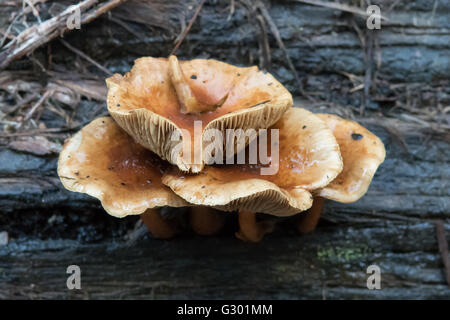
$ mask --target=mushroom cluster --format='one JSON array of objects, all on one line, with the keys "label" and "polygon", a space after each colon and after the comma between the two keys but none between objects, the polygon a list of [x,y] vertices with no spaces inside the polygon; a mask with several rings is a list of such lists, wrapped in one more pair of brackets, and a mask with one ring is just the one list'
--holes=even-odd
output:
[{"label": "mushroom cluster", "polygon": [[[378,167],[385,159],[385,149],[380,139],[359,124],[333,115],[312,113],[302,108],[292,107],[292,96],[272,75],[259,71],[257,67],[241,68],[214,60],[199,59],[188,61],[180,61],[174,56],[167,58],[139,58],[130,72],[123,76],[116,74],[106,80],[108,88],[107,105],[111,116],[95,119],[66,141],[58,161],[58,174],[65,188],[69,190],[88,194],[100,200],[107,213],[116,217],[139,215],[152,234],[158,238],[171,238],[185,226],[178,216],[161,214],[160,207],[189,207],[189,222],[195,232],[202,235],[216,234],[224,225],[226,212],[238,212],[239,229],[235,235],[244,241],[257,242],[267,233],[273,230],[275,220],[258,220],[257,212],[279,217],[296,216],[296,225],[299,232],[304,233],[314,230],[319,219],[324,198],[346,203],[357,201],[365,194]],[[211,138],[211,131],[227,136],[230,130],[237,130],[241,134],[251,129],[254,135],[244,135],[238,144],[234,138],[217,141]],[[264,159],[260,153],[250,162],[257,145],[271,147]],[[211,152],[212,141],[232,153]],[[235,161],[240,157],[247,161]]]}]

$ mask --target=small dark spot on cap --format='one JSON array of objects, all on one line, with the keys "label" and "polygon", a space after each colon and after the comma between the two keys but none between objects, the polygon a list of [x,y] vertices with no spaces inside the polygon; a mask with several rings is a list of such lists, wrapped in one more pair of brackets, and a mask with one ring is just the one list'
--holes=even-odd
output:
[{"label": "small dark spot on cap", "polygon": [[113,167],[108,167],[108,170],[113,170],[115,168]]},{"label": "small dark spot on cap", "polygon": [[196,75],[191,75],[191,79],[195,79],[193,80],[197,79],[197,76]]},{"label": "small dark spot on cap", "polygon": [[363,135],[356,133],[352,133],[351,136],[353,140],[357,141],[362,139],[363,137]]},{"label": "small dark spot on cap", "polygon": [[270,86],[274,83],[270,82],[272,83],[268,83],[268,86]]},{"label": "small dark spot on cap", "polygon": [[78,171],[74,173],[77,177],[79,174],[79,172]]},{"label": "small dark spot on cap", "polygon": [[203,80],[202,83],[206,83],[206,80]]},{"label": "small dark spot on cap", "polygon": [[204,189],[206,186],[204,185],[200,188]]},{"label": "small dark spot on cap", "polygon": [[163,81],[162,79],[161,84],[164,84],[164,80]]},{"label": "small dark spot on cap", "polygon": [[117,103],[117,107],[120,107],[122,105],[118,104]]},{"label": "small dark spot on cap", "polygon": [[103,125],[105,122],[103,119],[102,121]]},{"label": "small dark spot on cap", "polygon": [[127,185],[123,182],[121,182],[121,185],[123,186]]},{"label": "small dark spot on cap", "polygon": [[86,178],[90,178],[89,174],[87,177],[86,175]]},{"label": "small dark spot on cap", "polygon": [[303,125],[302,129],[306,129],[308,127],[305,125]]},{"label": "small dark spot on cap", "polygon": [[237,73],[238,78],[241,74],[239,73]]}]

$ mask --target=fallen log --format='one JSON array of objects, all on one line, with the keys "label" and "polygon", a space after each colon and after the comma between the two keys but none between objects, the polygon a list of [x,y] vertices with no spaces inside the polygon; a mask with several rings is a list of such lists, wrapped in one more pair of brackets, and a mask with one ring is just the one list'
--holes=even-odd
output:
[{"label": "fallen log", "polygon": [[[144,240],[131,247],[115,242],[107,242],[84,244],[74,240],[52,240],[14,241],[7,246],[0,247],[0,298],[55,299],[280,299],[450,299],[450,291],[445,282],[437,247],[433,224],[407,221],[394,222],[375,218],[364,226],[358,223],[351,226],[325,227],[319,228],[314,234],[303,237],[275,234],[267,236],[260,244],[246,244],[229,237],[202,238],[197,236],[191,236],[172,241]],[[374,263],[381,268],[381,290],[371,290],[367,289],[367,268]],[[81,290],[68,290],[66,283],[68,275],[66,271],[69,265],[78,265],[81,270]],[[447,236],[450,230],[447,223]]]}]

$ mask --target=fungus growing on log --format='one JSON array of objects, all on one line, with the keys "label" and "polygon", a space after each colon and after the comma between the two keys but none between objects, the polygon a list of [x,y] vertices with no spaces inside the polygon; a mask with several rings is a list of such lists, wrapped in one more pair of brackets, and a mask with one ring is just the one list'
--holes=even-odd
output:
[{"label": "fungus growing on log", "polygon": [[[142,58],[137,60],[132,70],[124,76],[117,74],[107,79],[108,91],[107,105],[112,118],[104,117],[92,121],[65,143],[58,162],[58,175],[66,189],[88,194],[100,200],[104,210],[116,217],[140,214],[143,221],[154,236],[165,239],[173,237],[182,228],[179,217],[166,217],[157,209],[165,206],[190,208],[189,218],[192,229],[200,235],[216,234],[224,225],[225,215],[215,211],[238,211],[239,230],[235,235],[244,241],[257,242],[274,227],[274,221],[259,221],[255,213],[263,213],[278,217],[288,217],[300,213],[297,225],[299,233],[312,232],[319,221],[324,198],[346,203],[356,201],[365,194],[378,167],[385,159],[385,149],[381,140],[359,124],[331,115],[322,114],[316,115],[302,108],[290,108],[292,98],[288,91],[270,75],[259,71],[256,67],[240,68],[214,60],[179,61],[174,55],[168,58]],[[232,140],[233,153],[220,154],[219,163],[211,164],[212,154],[204,151],[204,139],[212,137],[207,129],[215,129],[223,136],[220,145],[231,143],[227,138],[230,129],[241,129],[238,139],[244,135],[244,142]],[[182,143],[193,142],[187,151],[201,151],[201,163],[194,163],[183,158],[184,149],[178,149],[180,140],[172,139],[177,133]],[[196,120],[200,122],[200,149],[192,139]],[[244,131],[249,129],[255,132],[253,138]]]},{"label": "fungus growing on log", "polygon": [[[178,61],[174,55],[168,59],[148,57],[137,59],[131,71],[123,76],[116,74],[106,80],[108,88],[107,102],[108,110],[117,123],[140,144],[176,166],[181,170],[195,173],[201,171],[205,163],[209,163],[210,155],[203,152],[204,145],[203,132],[209,129],[217,129],[225,135],[225,129],[253,129],[268,128],[280,119],[283,114],[292,104],[292,96],[272,75],[259,71],[257,67],[238,67],[211,59],[197,59],[189,61]],[[183,143],[183,151],[174,151],[179,142]],[[199,123],[199,134],[195,131],[195,122]],[[185,151],[184,147],[191,151],[188,156]],[[198,137],[194,138],[195,133]]]}]

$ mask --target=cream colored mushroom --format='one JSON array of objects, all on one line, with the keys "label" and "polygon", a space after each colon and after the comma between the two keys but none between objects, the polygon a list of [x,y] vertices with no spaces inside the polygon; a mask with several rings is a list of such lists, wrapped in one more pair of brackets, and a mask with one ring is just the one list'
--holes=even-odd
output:
[{"label": "cream colored mushroom", "polygon": [[[261,175],[260,169],[265,166],[258,164],[241,164],[210,166],[206,166],[204,170],[196,175],[186,174],[175,169],[165,172],[162,181],[178,195],[190,203],[197,205],[209,206],[224,211],[257,212],[280,216],[290,216],[311,208],[313,198],[311,192],[327,185],[341,172],[343,166],[337,142],[331,131],[324,122],[307,110],[298,108],[291,108],[271,129],[279,129],[279,162],[274,164],[278,169],[274,175]],[[253,218],[246,212],[242,217],[242,221],[249,221]]]},{"label": "cream colored mushroom", "polygon": [[153,223],[148,227],[157,235],[168,235],[167,229],[173,229],[173,224],[161,218],[154,208],[165,206],[179,207],[190,205],[161,183],[162,172],[170,165],[155,154],[139,145],[109,117],[103,117],[95,120],[83,128],[66,142],[60,154],[58,162],[58,174],[64,187],[68,190],[88,194],[100,200],[103,207],[110,215],[117,217],[123,217],[130,215],[144,214],[146,218],[151,216]]},{"label": "cream colored mushroom", "polygon": [[312,208],[304,215],[300,219],[298,226],[298,230],[302,233],[306,233],[314,230],[319,220],[323,204],[323,198],[329,199],[344,203],[354,202],[360,199],[367,191],[374,175],[378,167],[385,160],[385,148],[383,142],[375,135],[365,128],[354,121],[346,120],[334,115],[326,114],[317,114],[317,116],[325,122],[332,131],[339,145],[344,165],[342,172],[332,181],[326,186],[315,191],[315,195]]},{"label": "cream colored mushroom", "polygon": [[[270,74],[259,71],[257,67],[240,68],[214,60],[197,59],[189,61],[178,61],[173,55],[169,59],[148,57],[137,59],[131,71],[123,76],[116,74],[106,80],[108,88],[107,103],[109,112],[119,125],[133,137],[135,141],[186,172],[200,172],[205,163],[209,163],[211,156],[203,151],[204,145],[202,133],[209,129],[218,129],[225,135],[225,129],[250,129],[267,128],[279,120],[284,113],[292,104],[292,95]],[[191,151],[188,157],[185,152],[173,152],[180,141]],[[200,137],[194,139],[195,121],[200,121]],[[200,145],[199,150],[193,150],[196,143]],[[194,153],[199,151],[199,156],[195,158]]]}]

